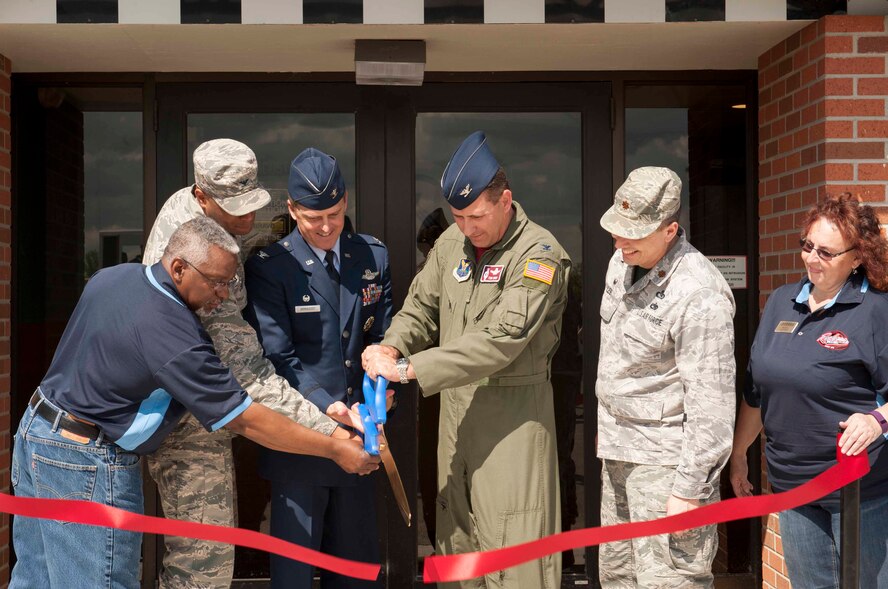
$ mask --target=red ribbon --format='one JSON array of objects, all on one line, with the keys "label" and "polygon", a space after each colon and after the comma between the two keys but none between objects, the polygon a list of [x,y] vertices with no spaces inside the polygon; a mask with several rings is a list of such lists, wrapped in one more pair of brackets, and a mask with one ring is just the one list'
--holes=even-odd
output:
[{"label": "red ribbon", "polygon": [[[730,499],[681,514],[655,520],[565,532],[523,544],[486,552],[469,553],[449,556],[433,556],[425,559],[424,578],[425,583],[467,580],[570,549],[645,536],[671,533],[701,526],[765,515],[794,508],[821,498],[862,477],[871,469],[865,452],[853,457],[839,456],[839,463],[807,483],[788,492],[762,496]],[[255,531],[147,516],[89,501],[27,498],[0,493],[0,511],[20,516],[107,527],[137,532],[179,536],[226,543],[257,549],[296,560],[343,575],[365,580],[378,579],[380,565],[353,561],[329,555],[287,542]]]},{"label": "red ribbon", "polygon": [[794,508],[819,499],[864,476],[870,469],[867,454],[864,452],[852,457],[840,456],[840,462],[810,481],[788,492],[753,497],[735,498],[702,507],[688,512],[655,520],[602,527],[574,530],[552,535],[535,541],[495,550],[446,556],[433,556],[425,558],[424,583],[461,581],[474,578],[567,550],[634,538],[675,532],[718,523],[761,516]]},{"label": "red ribbon", "polygon": [[255,531],[148,516],[93,502],[78,500],[24,498],[0,493],[0,511],[20,516],[115,528],[129,531],[179,536],[213,541],[253,548],[293,559],[343,575],[365,580],[377,580],[381,565],[349,560],[329,555],[284,541]]}]

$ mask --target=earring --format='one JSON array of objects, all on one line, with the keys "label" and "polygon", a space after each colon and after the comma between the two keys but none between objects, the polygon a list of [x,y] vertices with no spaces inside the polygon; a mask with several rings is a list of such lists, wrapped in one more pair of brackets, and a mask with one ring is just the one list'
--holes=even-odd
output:
[{"label": "earring", "polygon": [[857,267],[854,267],[852,271],[852,274],[855,275],[857,274]]}]

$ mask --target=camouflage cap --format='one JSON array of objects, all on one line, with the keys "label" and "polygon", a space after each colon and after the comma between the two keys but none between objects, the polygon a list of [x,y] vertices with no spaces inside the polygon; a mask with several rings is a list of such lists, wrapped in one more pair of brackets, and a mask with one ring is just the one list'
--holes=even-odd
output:
[{"label": "camouflage cap", "polygon": [[615,194],[613,206],[606,211],[600,220],[601,226],[611,234],[630,239],[641,239],[651,234],[667,219],[679,210],[682,183],[677,174],[668,168],[660,167],[642,167],[632,171],[627,179]]},{"label": "camouflage cap", "polygon": [[225,212],[235,216],[242,216],[266,206],[271,200],[270,194],[258,183],[258,164],[254,152],[243,143],[230,139],[215,139],[203,143],[195,149],[193,156],[195,183],[202,191],[213,198]]}]

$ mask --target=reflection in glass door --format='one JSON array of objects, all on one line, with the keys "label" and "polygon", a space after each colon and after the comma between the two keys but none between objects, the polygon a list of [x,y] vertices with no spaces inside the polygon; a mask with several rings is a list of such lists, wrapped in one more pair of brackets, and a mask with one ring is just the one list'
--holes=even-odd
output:
[{"label": "reflection in glass door", "polygon": [[[510,112],[506,113],[421,113],[417,115],[415,140],[416,190],[415,225],[418,268],[438,236],[454,221],[440,191],[440,177],[452,152],[467,135],[478,129],[485,131],[492,150],[506,171],[514,197],[532,220],[550,230],[569,253],[573,263],[568,304],[563,320],[561,343],[552,364],[552,381],[555,397],[557,446],[561,486],[562,530],[585,527],[584,501],[585,483],[583,438],[584,416],[580,335],[582,288],[582,129],[580,112]],[[436,457],[439,396],[419,400],[419,496],[417,500],[418,554],[421,559],[434,551],[434,503],[436,495]],[[563,555],[564,571],[584,569],[584,551],[578,550]]]},{"label": "reflection in glass door", "polygon": [[[259,181],[272,194],[272,202],[258,213],[253,231],[243,239],[245,256],[282,238],[294,229],[287,208],[287,183],[290,161],[306,147],[314,147],[332,155],[338,160],[349,193],[348,216],[355,220],[358,191],[356,184],[355,113],[223,113],[204,114],[190,113],[187,118],[187,178],[193,182],[193,166],[191,155],[196,147],[209,139],[225,137],[243,142],[255,152],[259,166]],[[258,445],[238,435],[233,441],[236,478],[237,512],[240,527],[269,533],[268,483],[257,476]],[[266,553],[238,547],[236,551],[235,579],[269,578],[268,557]]]},{"label": "reflection in glass door", "polygon": [[259,182],[272,194],[272,202],[257,213],[253,232],[244,238],[245,254],[274,242],[293,230],[287,209],[287,184],[290,162],[305,148],[314,147],[334,156],[338,161],[348,190],[349,198],[347,213],[350,219],[355,219],[357,196],[355,165],[355,118],[353,113],[263,113],[215,114],[189,114],[187,130],[188,180],[193,180],[193,164],[191,155],[196,147],[206,140],[224,137],[235,139],[247,145],[255,152],[259,166]]}]

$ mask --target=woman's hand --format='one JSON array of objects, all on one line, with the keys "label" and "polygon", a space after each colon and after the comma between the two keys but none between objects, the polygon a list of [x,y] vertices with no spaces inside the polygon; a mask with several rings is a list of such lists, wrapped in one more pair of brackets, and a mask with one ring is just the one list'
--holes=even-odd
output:
[{"label": "woman's hand", "polygon": [[852,414],[846,421],[839,422],[839,426],[844,430],[839,440],[839,448],[842,454],[852,456],[859,454],[882,434],[881,428],[877,420],[870,415],[861,413]]},{"label": "woman's hand", "polygon": [[745,497],[753,495],[753,486],[748,479],[748,464],[746,454],[732,454],[730,461],[730,480],[736,497]]}]

